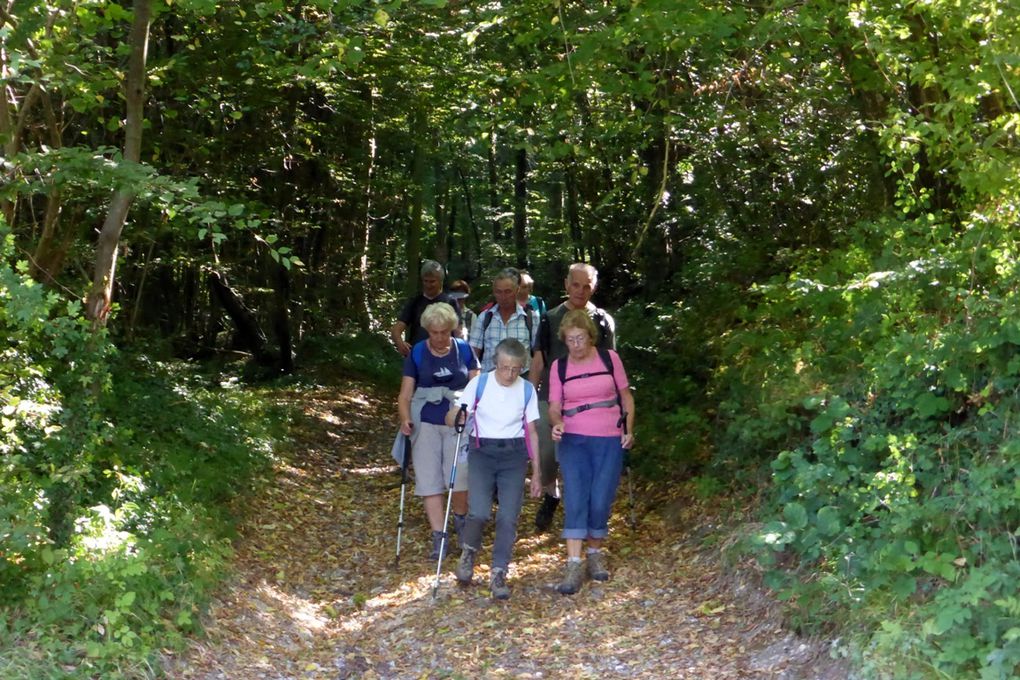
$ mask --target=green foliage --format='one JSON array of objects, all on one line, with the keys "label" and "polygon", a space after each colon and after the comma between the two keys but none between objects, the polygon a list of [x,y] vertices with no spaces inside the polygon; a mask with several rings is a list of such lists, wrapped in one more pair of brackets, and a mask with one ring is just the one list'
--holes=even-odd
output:
[{"label": "green foliage", "polygon": [[361,333],[352,335],[341,335],[311,338],[302,346],[302,355],[308,363],[319,366],[320,372],[328,366],[330,370],[353,378],[366,379],[376,384],[385,385],[395,389],[399,387],[402,365],[402,358],[394,349],[389,337],[378,334]]},{"label": "green foliage", "polygon": [[184,634],[195,630],[199,613],[228,556],[234,506],[268,471],[272,443],[279,438],[279,421],[254,392],[240,392],[236,383],[197,375],[194,368],[116,355],[101,334],[94,334],[80,316],[79,305],[65,303],[26,276],[24,263],[11,264],[10,235],[2,234],[0,269],[0,327],[8,339],[0,372],[0,404],[3,433],[0,445],[0,673],[6,677],[111,677],[137,674],[152,664],[159,650],[182,644]]}]

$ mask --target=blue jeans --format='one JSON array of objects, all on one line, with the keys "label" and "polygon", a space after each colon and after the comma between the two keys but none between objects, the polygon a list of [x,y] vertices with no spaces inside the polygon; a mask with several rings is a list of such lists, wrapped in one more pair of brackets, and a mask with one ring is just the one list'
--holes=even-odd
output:
[{"label": "blue jeans", "polygon": [[602,437],[572,434],[564,434],[559,444],[557,453],[563,482],[564,526],[562,537],[566,539],[605,538],[608,534],[608,521],[623,467],[623,450],[619,436]]},{"label": "blue jeans", "polygon": [[524,482],[529,460],[524,439],[481,439],[481,445],[476,449],[473,437],[469,454],[468,477],[468,514],[462,537],[462,545],[476,550],[480,547],[483,528],[491,515],[493,493],[497,493],[498,505],[495,520],[495,532],[491,568],[507,569],[511,560],[513,545],[516,539],[516,528],[523,501]]}]

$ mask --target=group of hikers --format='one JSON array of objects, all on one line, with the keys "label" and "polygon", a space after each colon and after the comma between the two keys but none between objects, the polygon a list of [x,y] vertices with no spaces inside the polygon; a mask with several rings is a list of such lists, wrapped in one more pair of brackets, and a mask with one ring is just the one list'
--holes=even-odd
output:
[{"label": "group of hikers", "polygon": [[[626,373],[615,348],[615,325],[612,316],[590,302],[598,282],[598,270],[586,263],[571,264],[564,283],[566,300],[550,309],[533,293],[534,281],[527,272],[508,267],[496,273],[492,285],[494,302],[476,314],[463,303],[471,289],[465,281],[456,281],[444,292],[445,270],[440,263],[427,259],[421,266],[421,293],[407,301],[390,332],[395,347],[405,357],[398,406],[400,433],[410,441],[415,493],[421,499],[433,534],[430,558],[438,561],[437,572],[450,549],[446,531],[450,510],[461,553],[454,572],[459,584],[471,584],[484,530],[496,505],[490,575],[490,596],[502,600],[510,598],[507,578],[530,466],[530,496],[543,499],[534,520],[537,531],[548,531],[561,500],[564,507],[562,538],[566,541],[566,566],[557,590],[566,596],[579,592],[586,578],[604,582],[611,576],[603,549],[611,510],[623,469],[624,451],[633,445],[634,402]],[[464,439],[468,441],[466,461],[460,449]]]}]

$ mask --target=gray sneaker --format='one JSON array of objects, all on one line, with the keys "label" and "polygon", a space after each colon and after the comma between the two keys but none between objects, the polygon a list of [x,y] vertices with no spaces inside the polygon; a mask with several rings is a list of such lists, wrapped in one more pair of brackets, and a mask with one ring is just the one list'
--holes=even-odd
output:
[{"label": "gray sneaker", "polygon": [[490,590],[493,599],[502,600],[506,600],[510,598],[510,590],[506,583],[506,571],[503,569],[493,569],[491,573],[490,582]]},{"label": "gray sneaker", "polygon": [[557,587],[558,592],[565,595],[571,595],[577,593],[582,586],[584,574],[584,564],[580,561],[568,561],[562,582]]},{"label": "gray sneaker", "polygon": [[608,581],[610,576],[607,566],[607,560],[603,552],[599,551],[587,554],[587,571],[588,575],[592,580],[599,581]]},{"label": "gray sneaker", "polygon": [[455,569],[455,576],[460,584],[467,585],[472,582],[476,550],[468,547],[464,547]]}]

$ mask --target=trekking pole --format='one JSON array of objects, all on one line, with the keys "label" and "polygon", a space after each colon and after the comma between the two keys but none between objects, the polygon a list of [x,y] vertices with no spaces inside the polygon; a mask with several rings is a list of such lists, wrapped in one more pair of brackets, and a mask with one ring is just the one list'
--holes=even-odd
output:
[{"label": "trekking pole", "polygon": [[[629,501],[629,518],[628,525],[631,530],[635,529],[637,524],[632,478],[632,467],[630,463],[630,452],[628,449],[625,453],[625,466],[627,469],[627,481]],[[621,412],[621,421],[623,434],[627,434],[627,412]]]},{"label": "trekking pole", "polygon": [[401,487],[399,513],[397,528],[396,554],[394,566],[399,567],[401,543],[405,504],[405,498],[406,486],[408,478],[408,468],[411,455],[411,441],[409,436],[405,437],[404,454],[401,469]]},{"label": "trekking pole", "polygon": [[447,530],[457,470],[458,461],[460,454],[461,440],[467,418],[467,405],[463,403],[455,419],[454,428],[457,433],[457,442],[450,475],[448,496],[445,513],[442,536],[437,564],[436,578],[432,594],[433,600],[437,597],[440,581],[440,577],[447,539]]}]

